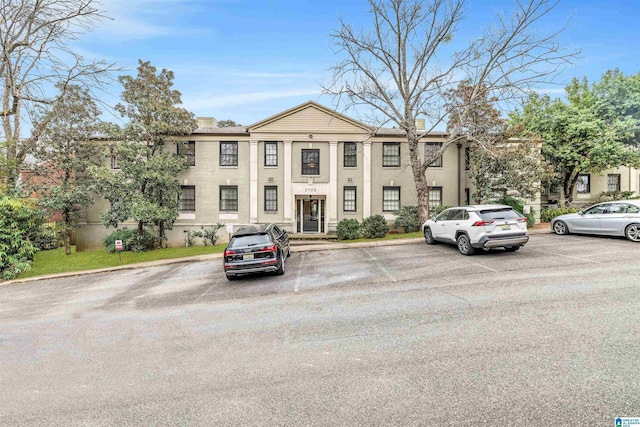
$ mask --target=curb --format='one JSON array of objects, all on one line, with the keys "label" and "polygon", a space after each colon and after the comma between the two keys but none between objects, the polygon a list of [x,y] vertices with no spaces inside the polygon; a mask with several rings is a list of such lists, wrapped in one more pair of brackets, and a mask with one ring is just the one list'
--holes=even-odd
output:
[{"label": "curb", "polygon": [[[215,254],[203,255],[191,257],[175,258],[164,260],[130,264],[100,269],[88,270],[60,273],[41,276],[37,276],[21,279],[16,279],[4,282],[0,282],[0,287],[11,284],[18,284],[42,280],[81,276],[115,271],[130,270],[145,268],[156,266],[206,261],[221,259],[223,255],[221,252]],[[398,239],[382,241],[351,243],[316,243],[304,245],[291,245],[291,253],[314,252],[328,250],[337,250],[368,247],[397,246],[402,245],[420,244],[425,240],[421,237],[414,238]],[[529,235],[547,234],[551,234],[553,230],[547,229],[534,229],[529,231]]]}]

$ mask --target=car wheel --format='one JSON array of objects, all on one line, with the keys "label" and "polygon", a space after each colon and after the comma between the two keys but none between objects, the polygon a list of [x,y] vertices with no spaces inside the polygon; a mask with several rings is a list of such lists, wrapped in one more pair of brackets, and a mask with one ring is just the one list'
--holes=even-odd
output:
[{"label": "car wheel", "polygon": [[553,230],[556,234],[560,235],[564,235],[569,234],[568,228],[565,222],[561,221],[555,221],[553,225]]},{"label": "car wheel", "polygon": [[435,239],[434,239],[431,231],[430,228],[425,228],[424,231],[424,235],[426,242],[428,245],[432,245],[436,243]]},{"label": "car wheel", "polygon": [[461,254],[466,255],[472,255],[475,251],[473,247],[471,246],[470,241],[467,235],[466,234],[462,234],[458,236],[457,241],[457,246]]},{"label": "car wheel", "polygon": [[626,228],[625,232],[625,236],[626,236],[628,240],[635,242],[640,242],[640,224],[631,224]]},{"label": "car wheel", "polygon": [[511,246],[509,247],[505,247],[505,251],[510,252],[514,252],[520,249],[520,246]]},{"label": "car wheel", "polygon": [[280,263],[279,267],[276,271],[275,274],[278,275],[283,275],[285,272],[285,258],[284,254],[281,254],[280,259]]},{"label": "car wheel", "polygon": [[230,281],[234,281],[238,278],[237,275],[230,274],[226,274],[226,278]]}]

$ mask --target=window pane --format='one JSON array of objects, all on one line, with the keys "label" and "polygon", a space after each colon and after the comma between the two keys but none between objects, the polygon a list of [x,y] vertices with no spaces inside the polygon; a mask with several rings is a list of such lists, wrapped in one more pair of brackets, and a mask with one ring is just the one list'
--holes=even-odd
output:
[{"label": "window pane", "polygon": [[383,167],[395,167],[400,166],[400,143],[383,143]]},{"label": "window pane", "polygon": [[578,193],[589,193],[590,191],[590,175],[579,175],[576,184],[576,188]]},{"label": "window pane", "polygon": [[181,191],[178,198],[178,208],[179,212],[195,212],[195,186],[180,186]]},{"label": "window pane", "polygon": [[277,142],[265,142],[265,166],[277,166],[278,162],[277,149]]},{"label": "window pane", "polygon": [[[434,157],[438,153],[441,148],[442,144],[438,143],[427,142],[425,145],[425,161],[428,161]],[[430,166],[435,167],[442,167],[442,157],[440,154],[436,159]]]},{"label": "window pane", "polygon": [[236,186],[231,187],[220,187],[220,211],[238,211],[238,191]]},{"label": "window pane", "polygon": [[400,209],[400,187],[383,187],[383,211],[396,211]]},{"label": "window pane", "polygon": [[357,160],[356,143],[352,142],[344,142],[344,167],[357,167]]},{"label": "window pane", "polygon": [[442,188],[436,187],[434,187],[429,190],[429,207],[431,208],[435,207],[443,205],[442,204]]},{"label": "window pane", "polygon": [[185,161],[188,166],[195,166],[195,141],[189,141],[185,143],[178,143],[177,145],[178,151],[178,155],[184,157]]},{"label": "window pane", "polygon": [[277,199],[277,187],[273,186],[268,186],[270,187],[265,187],[265,211],[277,211],[278,206]]},{"label": "window pane", "polygon": [[613,192],[620,191],[620,174],[609,174],[607,178],[607,191],[609,192]]},{"label": "window pane", "polygon": [[302,175],[319,175],[320,166],[319,163],[319,150],[311,149],[302,149]]},{"label": "window pane", "polygon": [[343,208],[344,211],[356,211],[356,187],[344,187]]},{"label": "window pane", "polygon": [[238,166],[238,151],[237,142],[222,142],[220,146],[220,166]]}]

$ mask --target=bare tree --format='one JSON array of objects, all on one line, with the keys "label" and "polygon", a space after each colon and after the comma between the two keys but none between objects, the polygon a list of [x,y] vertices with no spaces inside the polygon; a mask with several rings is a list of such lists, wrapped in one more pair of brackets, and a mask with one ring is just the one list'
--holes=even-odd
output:
[{"label": "bare tree", "polygon": [[22,134],[22,124],[34,125],[30,121],[36,105],[53,105],[57,99],[64,96],[66,88],[72,83],[85,87],[96,88],[110,80],[110,72],[116,70],[115,65],[99,61],[86,61],[71,48],[71,43],[87,32],[99,21],[105,18],[96,0],[0,0],[0,82],[2,103],[0,109],[3,137],[7,144],[1,152],[6,170],[2,171],[8,187],[15,188],[20,169],[27,155],[32,149],[41,130],[47,126],[47,122],[39,122],[26,139]]},{"label": "bare tree", "polygon": [[[484,30],[483,35],[469,43],[466,48],[456,51],[450,45],[463,18],[464,0],[369,0],[373,20],[371,29],[358,32],[342,20],[340,28],[332,33],[333,40],[344,59],[333,67],[333,77],[330,83],[323,86],[324,93],[332,95],[347,108],[364,105],[372,109],[379,125],[392,122],[405,132],[417,194],[420,217],[424,221],[429,215],[428,197],[429,188],[425,175],[427,168],[452,144],[466,142],[462,126],[470,121],[465,117],[473,112],[477,100],[494,98],[502,102],[507,102],[529,91],[533,86],[554,80],[562,65],[569,63],[578,53],[562,51],[555,40],[562,30],[543,36],[537,35],[533,29],[534,25],[550,14],[560,0],[514,0],[514,12],[509,16],[498,14],[494,25]],[[440,150],[425,159],[420,156],[419,145],[421,138],[450,122],[461,124],[460,128],[452,128]],[[470,88],[469,96],[463,98],[466,104],[452,105],[447,99],[447,94],[461,83],[465,82]],[[425,131],[417,131],[415,121],[418,117],[426,119]],[[451,111],[458,115],[456,120],[450,120]]]}]

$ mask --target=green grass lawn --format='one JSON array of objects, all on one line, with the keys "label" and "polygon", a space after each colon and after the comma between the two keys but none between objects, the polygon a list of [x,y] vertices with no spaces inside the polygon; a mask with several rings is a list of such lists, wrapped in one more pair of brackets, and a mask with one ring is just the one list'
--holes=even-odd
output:
[{"label": "green grass lawn", "polygon": [[194,256],[223,252],[227,244],[221,244],[214,246],[201,246],[168,248],[136,253],[130,252],[122,252],[121,257],[116,253],[110,253],[104,250],[77,252],[73,246],[71,255],[65,255],[64,248],[39,252],[35,255],[32,269],[18,277],[23,278],[66,272],[98,269],[130,264],[160,260]]},{"label": "green grass lawn", "polygon": [[[25,278],[59,273],[106,268],[129,264],[203,255],[223,252],[227,243],[214,246],[201,246],[168,248],[136,253],[130,252],[122,252],[121,259],[117,253],[110,253],[104,250],[77,252],[73,246],[71,255],[65,255],[64,248],[39,252],[35,254],[33,266],[31,270],[19,276],[19,278]],[[367,239],[345,240],[339,241],[343,243],[370,242],[405,238],[422,237],[421,232],[400,234],[390,234],[380,239]]]}]

